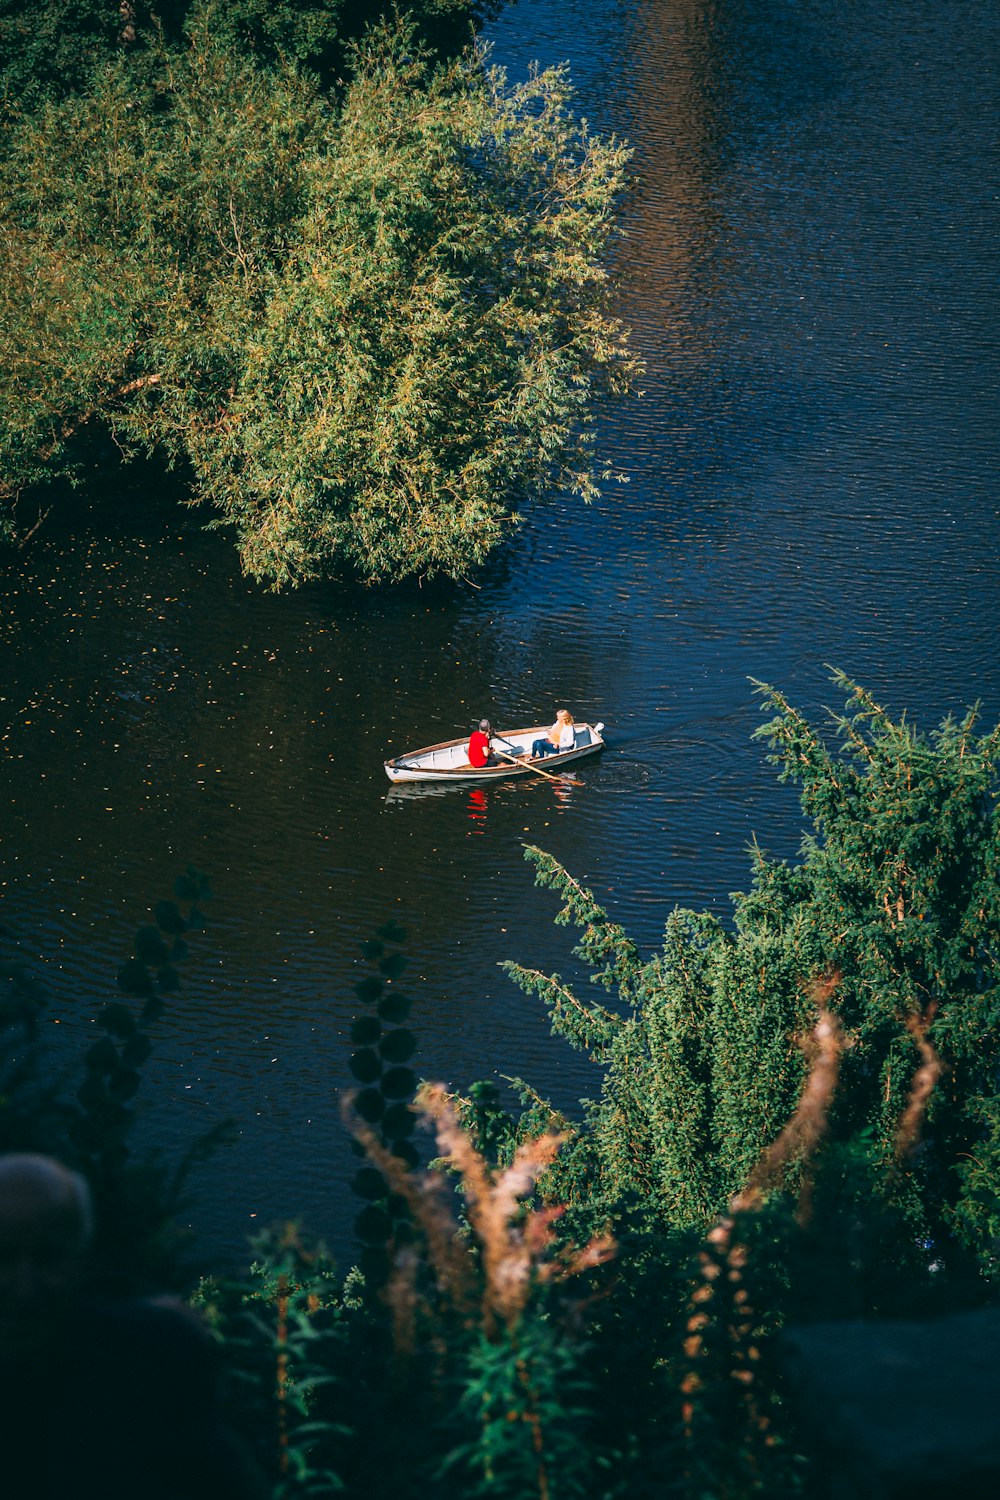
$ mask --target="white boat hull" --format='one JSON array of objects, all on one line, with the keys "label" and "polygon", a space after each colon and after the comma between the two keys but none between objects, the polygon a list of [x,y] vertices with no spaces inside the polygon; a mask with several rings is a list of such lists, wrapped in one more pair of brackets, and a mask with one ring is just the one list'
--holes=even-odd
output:
[{"label": "white boat hull", "polygon": [[[390,781],[396,783],[421,781],[448,784],[476,782],[483,783],[515,777],[536,776],[539,769],[556,776],[562,768],[603,750],[605,743],[602,737],[603,724],[577,724],[575,747],[534,760],[516,760],[518,753],[529,755],[534,740],[546,737],[550,726],[543,725],[493,735],[494,749],[499,761],[498,766],[476,768],[467,763],[468,737],[427,747],[386,761],[385,770]],[[503,752],[513,757],[510,761],[503,759]]]}]

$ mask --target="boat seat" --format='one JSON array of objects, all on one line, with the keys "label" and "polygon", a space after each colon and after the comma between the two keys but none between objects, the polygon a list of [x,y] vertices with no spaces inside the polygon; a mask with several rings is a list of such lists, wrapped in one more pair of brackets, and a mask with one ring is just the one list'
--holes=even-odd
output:
[{"label": "boat seat", "polygon": [[580,748],[592,744],[592,735],[589,727],[584,727],[575,729],[575,748]]}]

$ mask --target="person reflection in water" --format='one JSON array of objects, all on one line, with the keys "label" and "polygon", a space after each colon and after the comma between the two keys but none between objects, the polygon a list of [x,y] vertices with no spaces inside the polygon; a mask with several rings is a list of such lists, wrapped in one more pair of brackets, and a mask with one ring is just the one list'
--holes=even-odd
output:
[{"label": "person reflection in water", "polygon": [[468,817],[474,825],[469,831],[470,835],[483,835],[486,831],[485,827],[487,811],[487,792],[479,787],[469,791],[468,810]]},{"label": "person reflection in water", "polygon": [[192,1310],[168,1297],[116,1302],[96,1297],[86,1286],[94,1220],[86,1181],[53,1158],[29,1154],[0,1155],[0,1490],[12,1500],[208,1500],[264,1500],[262,1482],[219,1419],[210,1338]]}]

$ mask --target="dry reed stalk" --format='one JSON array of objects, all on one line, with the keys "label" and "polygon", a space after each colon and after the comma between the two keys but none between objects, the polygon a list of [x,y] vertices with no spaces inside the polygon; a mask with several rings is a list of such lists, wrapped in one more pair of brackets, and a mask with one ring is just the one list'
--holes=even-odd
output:
[{"label": "dry reed stalk", "polygon": [[814,982],[810,992],[819,1013],[811,1036],[813,1059],[794,1114],[779,1135],[764,1151],[742,1191],[730,1203],[730,1212],[756,1209],[761,1205],[764,1193],[780,1181],[784,1168],[794,1159],[809,1160],[826,1130],[830,1107],[836,1086],[843,1043],[843,1034],[839,1019],[829,1008],[829,1002],[840,982],[839,973]]},{"label": "dry reed stalk", "polygon": [[497,1317],[512,1328],[525,1308],[538,1265],[538,1257],[551,1240],[551,1222],[555,1216],[545,1209],[540,1223],[530,1213],[520,1226],[512,1223],[522,1201],[554,1159],[565,1137],[552,1133],[521,1143],[510,1166],[498,1174],[493,1174],[461,1125],[452,1103],[444,1088],[435,1085],[422,1090],[419,1106],[434,1120],[439,1150],[462,1175],[470,1222],[481,1248],[484,1273],[483,1322],[488,1336],[494,1336]]},{"label": "dry reed stalk", "polygon": [[895,1152],[898,1161],[910,1154],[916,1146],[929,1099],[944,1069],[941,1058],[927,1038],[926,1033],[936,1010],[935,1002],[921,1016],[911,1015],[906,1018],[905,1025],[913,1038],[921,1057],[921,1062],[913,1076],[907,1101],[898,1125],[895,1140]]},{"label": "dry reed stalk", "polygon": [[442,1085],[434,1084],[422,1087],[416,1103],[419,1110],[434,1121],[437,1141],[441,1156],[448,1159],[462,1178],[463,1186],[471,1204],[481,1203],[489,1197],[491,1187],[490,1174],[485,1160],[475,1148],[468,1133],[462,1128],[450,1097]]},{"label": "dry reed stalk", "polygon": [[[764,1152],[742,1191],[731,1199],[729,1215],[722,1217],[706,1236],[706,1245],[699,1254],[700,1280],[691,1295],[683,1348],[690,1367],[681,1382],[681,1416],[686,1439],[692,1443],[696,1396],[704,1387],[704,1378],[698,1366],[706,1357],[705,1332],[721,1315],[715,1312],[723,1286],[729,1292],[730,1316],[727,1330],[733,1367],[728,1374],[742,1385],[748,1419],[770,1445],[769,1421],[755,1401],[753,1364],[759,1359],[759,1350],[753,1340],[753,1309],[741,1280],[749,1257],[746,1247],[733,1241],[737,1213],[760,1209],[767,1189],[780,1181],[784,1168],[795,1159],[807,1161],[815,1151],[825,1131],[836,1086],[844,1040],[838,1017],[829,1010],[829,1003],[840,982],[839,973],[814,982],[811,992],[819,1014],[812,1035],[813,1060],[796,1109],[786,1127]],[[937,1007],[932,1004],[921,1016],[910,1016],[904,1021],[921,1055],[896,1134],[896,1156],[902,1158],[914,1149],[930,1096],[943,1071],[943,1062],[925,1035]],[[809,1186],[805,1183],[800,1200],[801,1220]]]},{"label": "dry reed stalk", "polygon": [[808,1161],[825,1132],[838,1076],[843,1037],[839,1019],[828,1007],[841,979],[836,972],[812,984],[810,992],[819,1014],[811,1036],[812,1058],[808,1074],[793,1115],[779,1135],[762,1154],[742,1191],[732,1198],[728,1212],[709,1231],[699,1255],[699,1280],[690,1297],[683,1350],[690,1367],[681,1382],[681,1415],[686,1441],[694,1442],[695,1401],[705,1382],[700,1367],[706,1357],[706,1332],[713,1323],[724,1325],[730,1363],[728,1378],[739,1384],[749,1424],[770,1444],[769,1419],[759,1408],[754,1393],[754,1367],[761,1354],[754,1339],[754,1309],[742,1279],[750,1255],[746,1246],[734,1240],[738,1213],[759,1210],[767,1190],[779,1182],[786,1167],[794,1160]]},{"label": "dry reed stalk", "polygon": [[536,1465],[536,1482],[539,1500],[549,1500],[550,1490],[547,1467],[545,1459],[544,1436],[540,1418],[538,1414],[538,1397],[531,1384],[528,1368],[524,1360],[519,1359],[516,1366],[519,1380],[525,1390],[528,1400],[528,1407],[524,1415],[530,1426]]},{"label": "dry reed stalk", "polygon": [[386,1296],[393,1318],[393,1346],[405,1359],[415,1354],[417,1339],[417,1315],[421,1300],[417,1292],[418,1257],[412,1250],[403,1249],[396,1256],[392,1274],[386,1289]]},{"label": "dry reed stalk", "polygon": [[[415,1107],[434,1123],[439,1153],[460,1174],[470,1225],[480,1252],[479,1259],[463,1238],[453,1210],[450,1184],[439,1171],[411,1172],[379,1139],[372,1129],[351,1114],[351,1100],[345,1100],[345,1119],[371,1161],[381,1171],[390,1189],[403,1197],[426,1238],[427,1261],[440,1295],[470,1327],[478,1319],[488,1338],[495,1338],[500,1323],[513,1329],[525,1308],[535,1282],[547,1282],[581,1273],[610,1259],[618,1248],[610,1235],[595,1236],[583,1247],[569,1247],[558,1260],[543,1260],[555,1238],[552,1226],[565,1210],[552,1206],[524,1212],[522,1202],[554,1159],[564,1137],[551,1132],[520,1145],[509,1168],[494,1173],[474,1146],[443,1086],[429,1085],[422,1089]],[[391,1307],[400,1353],[414,1350],[417,1311],[426,1304],[419,1291],[419,1259],[410,1248],[397,1252],[394,1268],[384,1294]]]},{"label": "dry reed stalk", "polygon": [[754,1368],[761,1354],[754,1336],[755,1312],[742,1277],[750,1258],[747,1246],[733,1240],[737,1220],[726,1215],[707,1233],[705,1246],[699,1253],[699,1283],[691,1294],[683,1350],[689,1367],[680,1384],[682,1430],[690,1448],[697,1441],[694,1429],[697,1396],[706,1388],[705,1361],[711,1357],[712,1347],[705,1342],[714,1323],[725,1336],[726,1379],[736,1384],[749,1427],[759,1433],[765,1445],[773,1445],[769,1418],[761,1409],[756,1398]]},{"label": "dry reed stalk", "polygon": [[[349,1126],[371,1161],[382,1173],[391,1189],[404,1198],[426,1237],[429,1263],[439,1289],[462,1317],[469,1319],[475,1306],[475,1278],[472,1264],[458,1237],[458,1228],[448,1200],[448,1186],[438,1173],[412,1173],[400,1159],[387,1149],[370,1128],[355,1119],[350,1119]],[[403,1278],[397,1283],[395,1272],[385,1294],[392,1304],[394,1296],[407,1297],[407,1284],[415,1285],[415,1268],[411,1274],[407,1258]]]},{"label": "dry reed stalk", "polygon": [[279,1458],[279,1470],[283,1476],[289,1471],[289,1441],[287,1399],[288,1381],[288,1317],[289,1283],[286,1275],[282,1272],[279,1276],[276,1303],[277,1318],[276,1331],[277,1354],[276,1359],[276,1400]]}]

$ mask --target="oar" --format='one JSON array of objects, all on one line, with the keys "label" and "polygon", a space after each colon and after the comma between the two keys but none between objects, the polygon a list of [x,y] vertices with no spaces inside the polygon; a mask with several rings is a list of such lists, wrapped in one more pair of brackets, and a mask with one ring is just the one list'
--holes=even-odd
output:
[{"label": "oar", "polygon": [[567,773],[558,775],[544,770],[538,766],[526,761],[521,758],[508,755],[494,746],[495,752],[506,760],[514,764],[524,765],[531,771],[555,782],[560,782],[577,786],[584,786],[582,782]]}]

